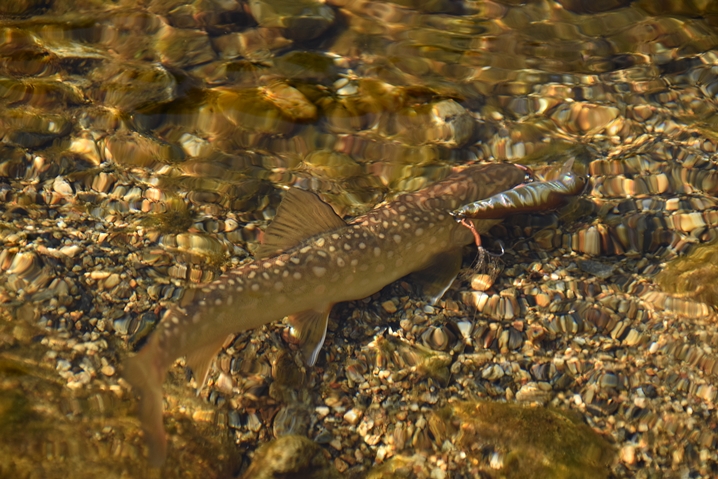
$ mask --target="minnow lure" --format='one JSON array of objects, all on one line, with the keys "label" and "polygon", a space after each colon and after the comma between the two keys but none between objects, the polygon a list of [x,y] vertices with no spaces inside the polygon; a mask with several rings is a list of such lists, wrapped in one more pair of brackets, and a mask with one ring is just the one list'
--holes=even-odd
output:
[{"label": "minnow lure", "polygon": [[[368,297],[390,283],[410,273],[425,295],[436,302],[448,288],[461,268],[462,247],[472,241],[471,232],[454,221],[448,213],[461,205],[494,195],[522,183],[525,175],[522,169],[506,164],[470,166],[418,192],[403,195],[348,223],[335,214],[332,208],[312,193],[294,187],[286,192],[275,218],[265,233],[263,243],[255,253],[255,259],[232,269],[195,292],[194,301],[183,307],[176,305],[169,308],[141,351],[124,362],[123,376],[140,396],[139,415],[149,449],[149,463],[158,468],[166,459],[167,447],[163,419],[163,384],[167,371],[178,357],[185,356],[199,386],[203,387],[211,363],[228,336],[287,317],[307,363],[313,366],[325,338],[329,313],[335,303]],[[485,232],[497,221],[479,220],[475,226]]]},{"label": "minnow lure", "polygon": [[565,205],[571,196],[575,196],[582,192],[587,183],[587,177],[573,173],[571,170],[574,160],[570,159],[563,166],[559,178],[551,181],[538,181],[524,184],[489,197],[463,206],[449,213],[460,221],[466,218],[481,219],[501,219],[510,215],[539,211],[546,211],[558,208]]}]

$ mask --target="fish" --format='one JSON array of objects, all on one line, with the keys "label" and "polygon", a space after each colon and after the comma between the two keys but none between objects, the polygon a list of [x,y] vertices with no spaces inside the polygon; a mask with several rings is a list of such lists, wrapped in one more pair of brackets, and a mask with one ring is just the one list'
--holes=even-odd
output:
[{"label": "fish", "polygon": [[511,215],[539,211],[550,211],[565,206],[572,197],[581,193],[587,184],[588,177],[572,172],[573,159],[569,159],[563,166],[559,175],[558,179],[550,181],[536,181],[524,184],[514,188],[503,191],[495,195],[466,204],[450,212],[458,221],[468,218],[477,219],[501,219]]},{"label": "fish", "polygon": [[[294,338],[308,366],[314,365],[325,339],[329,314],[334,304],[368,297],[389,284],[409,274],[424,296],[435,303],[450,286],[461,267],[463,247],[472,241],[471,233],[456,223],[448,213],[461,205],[491,196],[522,183],[525,178],[524,170],[510,164],[471,165],[419,191],[402,195],[347,223],[314,193],[297,188],[288,189],[251,260],[222,274],[219,278],[194,290],[194,298],[186,304],[170,305],[140,351],[124,361],[122,375],[139,396],[138,414],[148,448],[148,459],[151,466],[160,467],[167,457],[167,444],[163,421],[163,384],[167,372],[177,358],[184,356],[200,389],[205,383],[211,363],[228,337],[287,317]],[[476,227],[485,232],[498,221],[479,221]]]}]

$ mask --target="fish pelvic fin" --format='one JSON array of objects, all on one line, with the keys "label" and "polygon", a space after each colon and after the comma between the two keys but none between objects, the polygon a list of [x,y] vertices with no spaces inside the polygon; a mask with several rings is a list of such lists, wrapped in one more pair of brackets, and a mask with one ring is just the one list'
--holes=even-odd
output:
[{"label": "fish pelvic fin", "polygon": [[417,283],[425,299],[435,305],[449,288],[460,271],[462,260],[462,248],[457,248],[452,250],[436,255],[428,265],[422,270],[412,273],[409,277],[411,281]]},{"label": "fish pelvic fin", "polygon": [[159,468],[164,464],[167,453],[167,446],[166,435],[163,423],[163,396],[162,385],[164,381],[165,372],[153,358],[157,356],[155,343],[149,343],[138,354],[125,360],[123,367],[122,375],[140,397],[138,414],[148,449],[148,462],[151,467]]},{"label": "fish pelvic fin", "polygon": [[316,363],[317,358],[326,337],[328,318],[332,305],[330,305],[321,310],[308,310],[289,316],[288,321],[292,328],[292,335],[298,342],[307,365],[312,366]]},{"label": "fish pelvic fin", "polygon": [[221,337],[220,340],[216,340],[201,347],[196,349],[187,355],[186,364],[192,371],[196,384],[198,392],[202,389],[206,382],[212,362],[219,352],[227,339],[226,337]]}]

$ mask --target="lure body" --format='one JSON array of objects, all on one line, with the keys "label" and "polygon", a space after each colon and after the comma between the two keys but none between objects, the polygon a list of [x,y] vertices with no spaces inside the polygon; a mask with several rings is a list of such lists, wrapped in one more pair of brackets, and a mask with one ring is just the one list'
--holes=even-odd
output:
[{"label": "lure body", "polygon": [[572,158],[563,166],[561,175],[558,179],[550,181],[540,181],[524,184],[489,197],[463,206],[449,213],[459,220],[466,218],[483,219],[502,219],[509,215],[556,209],[566,204],[570,197],[577,195],[586,187],[587,177],[571,172]]}]

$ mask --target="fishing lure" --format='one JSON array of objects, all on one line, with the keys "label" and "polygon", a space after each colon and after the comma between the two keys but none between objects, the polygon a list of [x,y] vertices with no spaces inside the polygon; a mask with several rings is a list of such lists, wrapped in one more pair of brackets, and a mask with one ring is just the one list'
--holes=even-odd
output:
[{"label": "fishing lure", "polygon": [[480,219],[501,219],[509,215],[539,211],[553,210],[565,205],[571,197],[580,194],[587,184],[587,177],[573,173],[571,170],[574,160],[570,159],[563,166],[559,178],[551,181],[537,181],[521,185],[484,199],[463,206],[449,213],[464,225],[467,218]]}]

